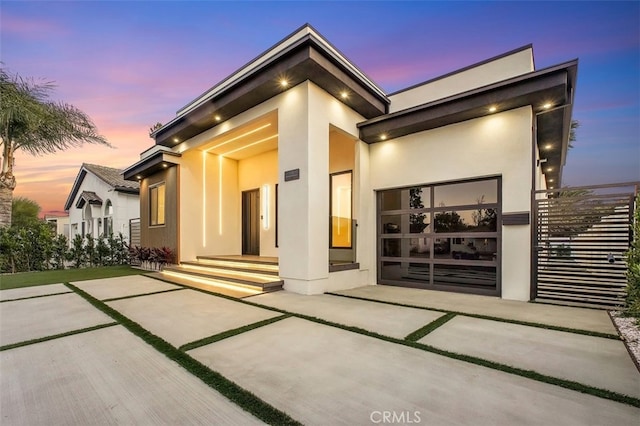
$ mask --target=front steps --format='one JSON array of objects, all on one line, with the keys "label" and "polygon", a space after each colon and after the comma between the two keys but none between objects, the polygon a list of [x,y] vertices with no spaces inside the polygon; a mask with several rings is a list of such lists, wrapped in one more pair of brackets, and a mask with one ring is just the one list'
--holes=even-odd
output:
[{"label": "front steps", "polygon": [[190,285],[200,288],[204,286],[210,286],[212,291],[219,291],[226,294],[222,289],[233,292],[235,296],[244,297],[257,294],[281,290],[284,282],[278,278],[279,271],[277,258],[269,258],[254,256],[198,256],[197,260],[184,262],[177,266],[166,266],[160,275],[163,280],[175,282],[179,284]]}]

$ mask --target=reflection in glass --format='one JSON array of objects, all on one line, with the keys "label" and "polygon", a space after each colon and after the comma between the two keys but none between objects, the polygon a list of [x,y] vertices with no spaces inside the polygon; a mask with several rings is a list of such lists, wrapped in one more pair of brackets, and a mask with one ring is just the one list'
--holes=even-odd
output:
[{"label": "reflection in glass", "polygon": [[351,248],[352,244],[351,238],[352,232],[351,228],[352,222],[352,173],[350,172],[331,174],[331,244],[332,248]]},{"label": "reflection in glass", "polygon": [[429,229],[430,221],[430,217],[429,213],[412,213],[409,215],[410,233],[425,233],[430,232],[430,227]]},{"label": "reflection in glass", "polygon": [[381,217],[381,221],[382,231],[381,229],[382,234],[394,234],[401,233],[402,225],[402,215],[385,215]]},{"label": "reflection in glass", "polygon": [[441,285],[479,286],[489,288],[496,286],[497,274],[495,267],[460,265],[434,265],[434,284]]},{"label": "reflection in glass", "polygon": [[431,249],[431,238],[412,238],[408,239],[409,243],[409,256],[412,257],[429,258]]},{"label": "reflection in glass", "polygon": [[414,209],[430,208],[430,188],[415,187],[417,188],[409,188],[409,208]]},{"label": "reflection in glass", "polygon": [[464,238],[437,238],[434,242],[434,259],[440,259],[471,260],[495,261],[497,254],[497,238],[473,238],[468,237]]},{"label": "reflection in glass", "polygon": [[435,205],[440,207],[449,206],[470,205],[492,203],[497,203],[497,180],[492,179],[490,180],[484,180],[469,182],[436,186],[434,189],[435,193]]},{"label": "reflection in glass", "polygon": [[434,218],[434,226],[435,232],[497,232],[497,213],[496,209],[490,208],[479,208],[472,210],[455,210],[435,213]]}]

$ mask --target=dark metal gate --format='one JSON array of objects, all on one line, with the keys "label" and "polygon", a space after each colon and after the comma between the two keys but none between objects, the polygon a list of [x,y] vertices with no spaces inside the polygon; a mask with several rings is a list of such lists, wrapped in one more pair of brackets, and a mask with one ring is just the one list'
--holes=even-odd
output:
[{"label": "dark metal gate", "polygon": [[618,307],[623,304],[626,293],[626,266],[624,255],[630,244],[634,202],[640,183],[639,182],[537,191],[534,204],[534,235],[532,297],[537,301],[607,309]]}]

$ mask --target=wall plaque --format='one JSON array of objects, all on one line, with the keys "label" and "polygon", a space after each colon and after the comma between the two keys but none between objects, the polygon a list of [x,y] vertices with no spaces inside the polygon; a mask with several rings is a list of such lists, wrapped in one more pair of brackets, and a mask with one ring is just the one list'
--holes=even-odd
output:
[{"label": "wall plaque", "polygon": [[289,181],[298,180],[300,177],[300,170],[298,169],[291,169],[293,170],[288,170],[284,172],[284,178],[285,182]]}]

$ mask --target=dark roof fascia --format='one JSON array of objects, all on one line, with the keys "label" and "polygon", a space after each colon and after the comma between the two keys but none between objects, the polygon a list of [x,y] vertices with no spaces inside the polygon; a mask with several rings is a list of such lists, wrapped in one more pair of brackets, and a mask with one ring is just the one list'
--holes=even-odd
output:
[{"label": "dark roof fascia", "polygon": [[139,188],[135,189],[135,188],[128,187],[116,186],[114,189],[115,192],[118,192],[132,194],[139,194],[140,191]]},{"label": "dark roof fascia", "polygon": [[77,194],[81,184],[87,172],[83,165],[80,170],[75,180],[70,193],[65,203],[64,208],[65,211],[69,211]]},{"label": "dark roof fascia", "polygon": [[[525,95],[548,90],[556,86],[571,90],[577,67],[577,59],[568,62],[489,85],[461,93],[445,98],[368,120],[357,125],[360,130],[360,139],[368,143],[380,142],[379,135],[385,132],[389,139],[398,137],[479,117],[488,114],[487,107],[492,104],[507,101],[511,98],[520,98],[520,102],[509,105],[500,111],[517,108],[525,105],[529,102],[531,97]],[[566,93],[563,94],[562,104],[567,102]],[[407,127],[413,124],[413,128]]]},{"label": "dark roof fascia", "polygon": [[[171,147],[219,124],[213,118],[213,114],[218,112],[226,119],[243,112],[283,92],[276,84],[279,76],[286,75],[290,78],[290,88],[307,80],[312,81],[328,92],[338,96],[339,91],[346,87],[353,94],[345,103],[366,118],[370,118],[386,113],[390,102],[386,95],[370,81],[366,81],[350,70],[312,34],[307,34],[219,92],[199,100],[182,109],[182,113],[153,134],[157,144]],[[366,75],[353,66],[367,80]],[[225,84],[228,79],[214,88]],[[178,142],[172,140],[177,136]]]},{"label": "dark roof fascia", "polygon": [[170,168],[179,164],[170,160],[172,159],[166,157],[181,157],[181,154],[173,152],[159,151],[152,155],[138,162],[124,170],[124,180],[139,181],[138,175],[142,178],[149,176],[165,168],[162,164],[166,164]]},{"label": "dark roof fascia", "polygon": [[528,44],[523,46],[493,57],[459,69],[453,71],[445,74],[423,82],[418,83],[406,88],[401,89],[392,93],[388,94],[389,98],[400,93],[414,89],[418,87],[432,83],[436,81],[444,79],[452,76],[469,70],[474,68],[482,66],[494,61],[513,55],[522,51],[533,48],[533,44]]}]

